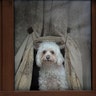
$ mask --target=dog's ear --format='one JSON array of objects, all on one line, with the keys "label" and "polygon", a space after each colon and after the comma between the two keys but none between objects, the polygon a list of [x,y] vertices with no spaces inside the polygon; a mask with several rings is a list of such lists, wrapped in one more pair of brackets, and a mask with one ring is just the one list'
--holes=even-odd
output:
[{"label": "dog's ear", "polygon": [[62,54],[60,52],[57,57],[57,64],[59,65],[63,64],[64,60],[64,58]]},{"label": "dog's ear", "polygon": [[36,65],[39,67],[43,66],[42,65],[40,58],[41,58],[40,55],[41,57],[40,52],[37,52],[36,59]]}]

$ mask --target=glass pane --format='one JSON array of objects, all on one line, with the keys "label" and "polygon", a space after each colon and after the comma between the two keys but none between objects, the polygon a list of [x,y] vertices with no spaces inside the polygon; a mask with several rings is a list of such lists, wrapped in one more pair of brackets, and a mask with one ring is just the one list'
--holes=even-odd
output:
[{"label": "glass pane", "polygon": [[15,90],[91,90],[91,1],[88,0],[84,1],[80,0],[76,1],[58,0],[16,0],[14,1],[15,21]]}]

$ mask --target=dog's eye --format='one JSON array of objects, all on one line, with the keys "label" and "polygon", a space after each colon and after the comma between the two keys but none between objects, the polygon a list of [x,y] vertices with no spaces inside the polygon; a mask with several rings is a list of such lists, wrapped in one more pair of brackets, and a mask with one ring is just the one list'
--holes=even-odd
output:
[{"label": "dog's eye", "polygon": [[44,55],[46,52],[46,50],[44,50],[43,53]]},{"label": "dog's eye", "polygon": [[54,51],[49,51],[53,54],[54,54]]}]

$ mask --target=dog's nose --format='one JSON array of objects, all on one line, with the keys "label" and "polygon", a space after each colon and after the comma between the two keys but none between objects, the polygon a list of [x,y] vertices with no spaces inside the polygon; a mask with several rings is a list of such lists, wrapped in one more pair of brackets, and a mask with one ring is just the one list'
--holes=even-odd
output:
[{"label": "dog's nose", "polygon": [[50,59],[50,55],[47,55],[46,58],[48,61]]}]

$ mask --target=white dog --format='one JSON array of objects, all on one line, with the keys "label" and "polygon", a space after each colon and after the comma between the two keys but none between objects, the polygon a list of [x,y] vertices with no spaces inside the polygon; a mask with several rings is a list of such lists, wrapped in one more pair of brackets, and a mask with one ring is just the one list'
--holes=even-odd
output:
[{"label": "white dog", "polygon": [[58,45],[56,43],[52,42],[45,42],[41,43],[39,48],[37,52],[36,58],[36,62],[37,66],[41,67],[40,68],[39,75],[39,89],[42,90],[64,90],[68,89],[68,86],[66,78],[65,70],[63,65],[64,59],[60,51],[60,49]]}]

